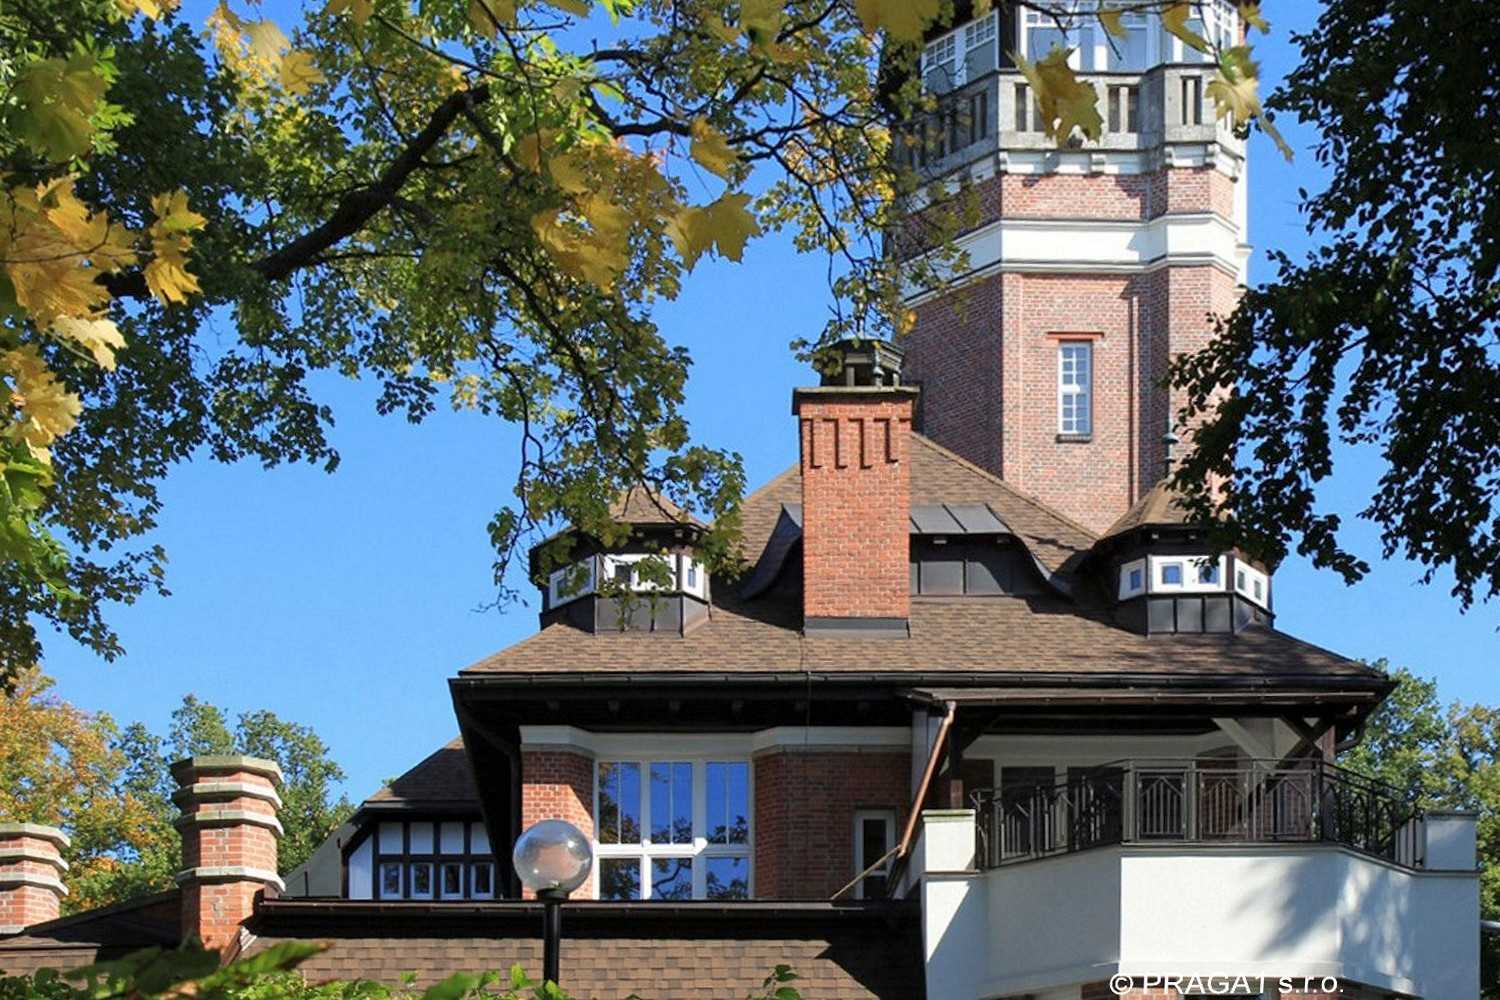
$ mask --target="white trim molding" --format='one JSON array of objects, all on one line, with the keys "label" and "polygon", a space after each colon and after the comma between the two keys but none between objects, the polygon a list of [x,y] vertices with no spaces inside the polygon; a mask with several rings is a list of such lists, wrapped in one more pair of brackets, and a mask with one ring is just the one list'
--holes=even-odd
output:
[{"label": "white trim molding", "polygon": [[743,757],[780,750],[839,751],[910,751],[911,731],[909,727],[869,727],[847,726],[815,727],[782,726],[746,733],[598,733],[567,725],[520,726],[520,741],[522,749],[566,749],[594,757],[625,758],[685,759],[718,755],[737,755]]},{"label": "white trim molding", "polygon": [[[1065,273],[1142,273],[1166,266],[1215,266],[1243,284],[1247,276],[1248,250],[1237,223],[1216,212],[1166,214],[1147,220],[1038,219],[999,219],[957,238],[955,245],[967,255],[967,270],[946,277],[949,286],[1000,272]],[[917,290],[907,286],[907,304],[919,304],[949,289]]]}]

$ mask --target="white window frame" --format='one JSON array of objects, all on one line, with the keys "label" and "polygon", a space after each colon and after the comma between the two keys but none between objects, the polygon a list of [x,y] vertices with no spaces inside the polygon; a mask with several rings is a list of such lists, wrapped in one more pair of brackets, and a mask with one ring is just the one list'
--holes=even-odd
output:
[{"label": "white window frame", "polygon": [[[1225,556],[1214,557],[1189,554],[1173,556],[1150,556],[1150,572],[1148,576],[1152,593],[1221,593],[1226,591],[1223,581],[1226,577],[1227,561]],[[1203,583],[1199,577],[1199,565],[1206,562],[1214,564],[1217,568],[1219,583]],[[1182,573],[1181,582],[1175,584],[1165,581],[1165,569],[1173,565],[1180,566]]]},{"label": "white window frame", "polygon": [[[887,851],[895,845],[896,812],[891,809],[862,809],[855,811],[852,831],[855,868],[853,875],[858,875],[877,859],[861,858],[863,824],[867,820],[881,820],[885,824]],[[865,880],[861,878],[852,891],[856,899],[865,899]],[[893,859],[887,859],[883,869],[888,881],[893,869]]]},{"label": "white window frame", "polygon": [[[941,66],[947,66],[951,90],[970,82],[967,78],[968,55],[971,51],[985,44],[999,46],[999,30],[998,11],[992,10],[987,16],[969,22],[932,40],[924,46],[920,61],[920,73],[925,88],[928,73]],[[999,54],[997,50],[995,65],[999,66]]]},{"label": "white window frame", "polygon": [[[1244,563],[1236,563],[1235,591],[1258,606],[1264,608],[1269,608],[1269,576]],[[1260,589],[1260,597],[1255,594],[1256,584]]]},{"label": "white window frame", "polygon": [[[595,583],[596,561],[593,556],[588,559],[556,569],[549,575],[549,607],[556,607],[595,592]],[[576,591],[564,594],[563,585],[569,574],[576,572],[580,565],[586,568],[586,576]]]},{"label": "white window frame", "polygon": [[[1145,559],[1137,559],[1121,565],[1118,595],[1121,600],[1145,593],[1147,589],[1147,568]],[[1140,573],[1140,586],[1131,587],[1130,578],[1131,573]]]},{"label": "white window frame", "polygon": [[[1092,437],[1093,423],[1094,343],[1092,339],[1065,338],[1058,341],[1057,356],[1057,433],[1067,437],[1087,438]],[[1073,350],[1081,350],[1087,367],[1087,379],[1082,383],[1064,381],[1064,357]],[[1080,412],[1084,413],[1082,430],[1076,422],[1072,427],[1067,425],[1064,414],[1064,402],[1068,397],[1081,397],[1084,404]],[[1077,365],[1076,361],[1073,366],[1076,379]]]},{"label": "white window frame", "polygon": [[[606,859],[639,859],[640,901],[651,900],[651,870],[654,859],[692,858],[693,900],[707,899],[707,860],[714,858],[743,858],[748,866],[747,893],[752,900],[755,896],[755,868],[754,859],[755,825],[754,811],[755,797],[753,761],[743,754],[691,755],[653,752],[644,754],[609,754],[595,761],[593,807],[596,824],[594,843],[593,896],[600,899],[600,863]],[[650,766],[654,763],[685,763],[692,764],[693,811],[693,838],[690,844],[655,844],[650,842],[651,791]],[[626,844],[605,844],[598,841],[597,819],[600,815],[600,789],[599,770],[601,765],[622,763],[639,765],[641,791],[640,812],[641,842]],[[746,769],[748,839],[742,844],[714,844],[707,840],[707,773],[709,764],[743,764]]]}]

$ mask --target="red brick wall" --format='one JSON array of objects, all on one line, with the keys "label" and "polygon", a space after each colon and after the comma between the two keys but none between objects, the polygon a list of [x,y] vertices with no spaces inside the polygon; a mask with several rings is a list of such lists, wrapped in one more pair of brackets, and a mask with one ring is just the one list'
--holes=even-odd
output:
[{"label": "red brick wall", "polygon": [[[1228,315],[1237,300],[1235,279],[1215,267],[1172,267],[1138,275],[1038,274],[1006,273],[985,278],[918,307],[916,325],[906,339],[905,379],[920,384],[922,432],[1091,528],[1102,532],[1161,476],[1168,410],[1182,406],[1181,393],[1169,397],[1161,387],[1171,357],[1204,347],[1212,330],[1207,314]],[[998,218],[1145,220],[1168,214],[1212,211],[1233,219],[1235,182],[1214,168],[1163,170],[1143,175],[998,175],[977,184],[981,226]],[[1050,333],[1098,333],[1094,351],[1093,435],[1087,443],[1057,440],[1057,341]]]},{"label": "red brick wall", "polygon": [[25,927],[57,918],[60,913],[60,896],[57,890],[43,886],[9,881],[9,877],[31,877],[60,881],[60,866],[44,859],[61,859],[57,843],[45,838],[20,834],[0,837],[0,851],[24,851],[31,856],[0,861],[0,927]]},{"label": "red brick wall", "polygon": [[909,395],[873,392],[863,395],[799,395],[796,407],[800,423],[803,517],[804,614],[809,617],[866,618],[908,618],[909,608],[909,520],[910,498],[908,447],[913,404]]},{"label": "red brick wall", "polygon": [[897,813],[895,836],[899,838],[911,797],[911,761],[910,752],[796,751],[781,750],[757,756],[754,761],[754,839],[755,896],[764,899],[825,899],[855,876],[853,814],[862,809],[891,809]]},{"label": "red brick wall", "polygon": [[[586,755],[566,750],[524,749],[522,753],[522,830],[544,819],[561,819],[570,822],[590,838],[594,837],[593,802],[594,761]],[[591,876],[575,893],[576,898],[587,899],[593,897],[593,885]],[[533,895],[529,889],[523,892],[528,899]]]}]

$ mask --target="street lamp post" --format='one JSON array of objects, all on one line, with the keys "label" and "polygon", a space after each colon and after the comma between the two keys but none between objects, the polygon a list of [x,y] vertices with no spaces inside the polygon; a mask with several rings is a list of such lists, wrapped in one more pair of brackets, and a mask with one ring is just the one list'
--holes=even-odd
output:
[{"label": "street lamp post", "polygon": [[543,904],[544,980],[558,984],[562,904],[569,894],[586,880],[591,870],[593,858],[591,845],[587,837],[569,822],[554,819],[538,822],[521,834],[514,847],[512,860],[519,879]]}]

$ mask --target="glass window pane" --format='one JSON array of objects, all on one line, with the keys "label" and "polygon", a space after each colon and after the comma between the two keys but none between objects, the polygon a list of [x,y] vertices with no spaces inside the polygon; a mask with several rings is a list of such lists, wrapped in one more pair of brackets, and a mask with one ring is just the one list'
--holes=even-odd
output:
[{"label": "glass window pane", "polygon": [[598,895],[601,900],[640,900],[640,860],[636,858],[604,858],[599,861],[600,886]]},{"label": "glass window pane", "polygon": [[1070,47],[1066,34],[1055,25],[1031,27],[1027,36],[1027,55],[1030,60],[1037,61],[1047,57],[1054,47],[1066,49]]},{"label": "glass window pane", "polygon": [[651,842],[656,843],[687,844],[692,843],[692,764],[685,762],[658,762],[651,764]]},{"label": "glass window pane", "polygon": [[708,899],[744,900],[749,898],[748,880],[749,872],[749,858],[714,857],[707,859],[706,884],[706,895]]},{"label": "glass window pane", "polygon": [[692,880],[692,870],[693,860],[689,858],[664,858],[651,861],[651,895],[653,899],[668,900],[691,900],[693,895]]},{"label": "glass window pane", "polygon": [[444,863],[441,869],[441,891],[444,896],[456,896],[462,894],[462,865],[455,863]]},{"label": "glass window pane", "polygon": [[886,842],[886,822],[880,818],[865,818],[861,825],[861,845],[862,849],[861,870],[876,862],[888,849]]},{"label": "glass window pane", "polygon": [[1173,585],[1180,585],[1182,582],[1182,565],[1175,563],[1167,564],[1162,567],[1162,580],[1164,584]]},{"label": "glass window pane", "polygon": [[472,865],[470,873],[471,883],[470,891],[473,898],[482,898],[494,895],[492,882],[493,868],[491,863],[485,862]]},{"label": "glass window pane", "polygon": [[725,844],[748,844],[749,782],[748,764],[744,762],[709,763],[706,770],[707,824],[706,834],[710,843]]},{"label": "glass window pane", "polygon": [[401,865],[397,863],[386,863],[381,866],[381,896],[385,898],[399,898],[401,894]]},{"label": "glass window pane", "polygon": [[599,765],[599,842],[604,844],[627,843],[639,843],[641,839],[640,813],[641,803],[640,764],[633,762],[604,762]]},{"label": "glass window pane", "polygon": [[411,896],[417,898],[427,898],[431,896],[433,891],[432,878],[432,867],[430,863],[415,863],[410,866],[411,882]]}]

